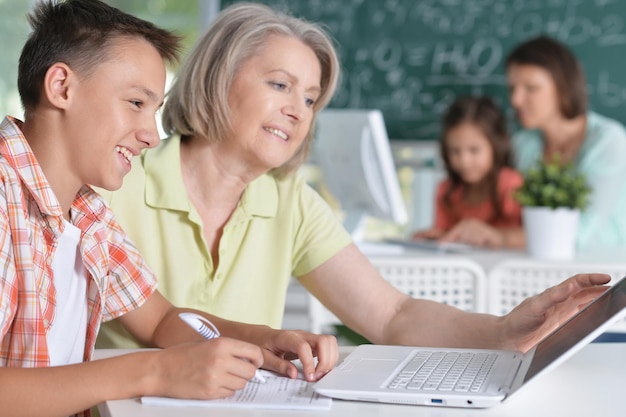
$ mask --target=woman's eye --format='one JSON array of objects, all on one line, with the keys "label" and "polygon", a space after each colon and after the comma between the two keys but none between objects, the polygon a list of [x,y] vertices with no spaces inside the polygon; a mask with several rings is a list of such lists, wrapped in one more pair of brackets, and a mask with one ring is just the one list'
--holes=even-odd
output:
[{"label": "woman's eye", "polygon": [[305,102],[307,107],[311,107],[315,104],[315,100],[310,98],[306,98],[308,99],[305,99]]},{"label": "woman's eye", "polygon": [[130,103],[134,106],[138,108],[141,108],[142,104],[142,102],[137,100],[130,100]]},{"label": "woman's eye", "polygon": [[271,85],[275,88],[279,90],[283,90],[287,87],[286,84],[279,82],[272,82]]}]

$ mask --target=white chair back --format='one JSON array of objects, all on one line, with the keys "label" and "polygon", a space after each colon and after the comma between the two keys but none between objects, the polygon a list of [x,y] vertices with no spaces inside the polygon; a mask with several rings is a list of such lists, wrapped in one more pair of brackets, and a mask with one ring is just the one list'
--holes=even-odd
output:
[{"label": "white chair back", "polygon": [[[488,312],[497,315],[503,315],[509,312],[526,298],[537,294],[550,287],[558,284],[568,278],[579,273],[606,273],[612,277],[612,283],[626,275],[626,263],[609,262],[605,263],[588,263],[569,261],[544,261],[529,259],[509,259],[496,264],[490,271],[488,275]],[[620,321],[611,331],[626,333],[626,321]]]},{"label": "white chair back", "polygon": [[[440,302],[451,305],[466,311],[477,312],[486,312],[486,302],[484,298],[486,291],[486,275],[482,267],[473,260],[460,258],[438,257],[434,254],[433,258],[399,257],[373,257],[369,260],[378,270],[384,279],[398,289],[414,298],[421,298]],[[316,333],[333,332],[331,327],[342,322],[315,298],[309,294],[309,316],[311,327],[311,331]]]}]

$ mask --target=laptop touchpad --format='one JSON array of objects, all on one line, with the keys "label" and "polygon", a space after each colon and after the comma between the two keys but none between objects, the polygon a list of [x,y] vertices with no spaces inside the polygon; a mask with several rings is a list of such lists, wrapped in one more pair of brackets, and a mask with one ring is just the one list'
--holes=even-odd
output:
[{"label": "laptop touchpad", "polygon": [[352,361],[350,363],[344,364],[347,366],[342,366],[340,370],[342,372],[348,372],[353,376],[358,376],[369,377],[380,374],[384,376],[388,376],[391,370],[392,370],[398,365],[399,361],[395,359],[362,359],[358,360]]}]

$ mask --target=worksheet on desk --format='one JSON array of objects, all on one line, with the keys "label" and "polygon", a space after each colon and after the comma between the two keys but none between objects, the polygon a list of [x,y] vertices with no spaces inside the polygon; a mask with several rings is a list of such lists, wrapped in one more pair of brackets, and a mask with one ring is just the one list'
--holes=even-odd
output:
[{"label": "worksheet on desk", "polygon": [[261,374],[265,377],[266,383],[249,382],[242,390],[236,391],[234,395],[228,398],[212,400],[193,400],[146,396],[141,398],[142,404],[148,406],[162,406],[232,408],[261,408],[284,409],[315,410],[326,410],[330,409],[332,402],[331,398],[319,395],[313,389],[314,384],[302,379],[294,379],[278,376],[272,372],[261,370]]}]

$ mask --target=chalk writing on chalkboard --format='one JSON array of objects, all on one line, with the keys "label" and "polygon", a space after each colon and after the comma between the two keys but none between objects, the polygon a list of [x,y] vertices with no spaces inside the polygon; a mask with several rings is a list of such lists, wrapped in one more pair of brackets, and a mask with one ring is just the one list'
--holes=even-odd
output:
[{"label": "chalk writing on chalkboard", "polygon": [[[508,108],[508,92],[503,64],[507,54],[516,44],[533,36],[544,33],[563,41],[573,50],[585,69],[591,109],[626,123],[626,1],[617,0],[293,0],[265,0],[261,2],[323,25],[334,39],[342,64],[342,80],[330,107],[377,108],[383,110],[390,138],[431,139],[438,135],[440,115],[456,96],[462,94],[486,94],[494,96],[498,103]],[[221,1],[224,6],[234,1]]]}]

